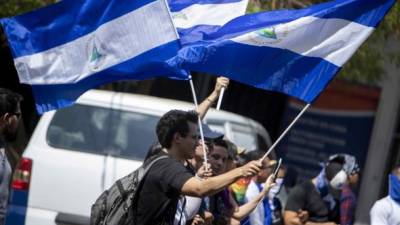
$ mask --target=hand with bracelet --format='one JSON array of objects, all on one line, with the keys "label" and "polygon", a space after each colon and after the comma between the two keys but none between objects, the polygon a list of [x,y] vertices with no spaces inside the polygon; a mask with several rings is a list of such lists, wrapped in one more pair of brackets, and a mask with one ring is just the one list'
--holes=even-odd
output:
[{"label": "hand with bracelet", "polygon": [[222,88],[228,88],[229,83],[229,79],[224,77],[218,77],[216,81],[215,87],[212,93],[201,103],[200,104],[196,110],[199,115],[202,120],[206,114],[208,110],[218,99],[221,92]]}]

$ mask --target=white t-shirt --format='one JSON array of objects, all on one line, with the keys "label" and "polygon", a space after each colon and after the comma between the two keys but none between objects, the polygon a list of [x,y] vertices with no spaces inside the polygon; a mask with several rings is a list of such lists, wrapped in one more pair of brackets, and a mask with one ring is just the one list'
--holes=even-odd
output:
[{"label": "white t-shirt", "polygon": [[5,149],[0,147],[0,225],[3,225],[4,223],[5,216],[7,209],[9,193],[9,187],[11,175],[12,171],[11,172],[11,167],[8,161],[5,153]]},{"label": "white t-shirt", "polygon": [[400,204],[396,202],[389,196],[377,201],[373,206],[370,212],[371,224],[372,225],[400,225]]},{"label": "white t-shirt", "polygon": [[[257,206],[249,215],[249,217],[250,225],[264,225],[265,215],[264,210],[264,206],[262,202],[260,202]],[[252,180],[251,181],[246,191],[245,197],[245,201],[248,202],[255,198],[260,192],[258,187],[256,183]]]},{"label": "white t-shirt", "polygon": [[187,221],[193,219],[199,210],[202,202],[201,198],[186,196],[184,196],[180,198],[178,202],[176,214],[175,213],[174,225],[182,225],[186,224]]}]

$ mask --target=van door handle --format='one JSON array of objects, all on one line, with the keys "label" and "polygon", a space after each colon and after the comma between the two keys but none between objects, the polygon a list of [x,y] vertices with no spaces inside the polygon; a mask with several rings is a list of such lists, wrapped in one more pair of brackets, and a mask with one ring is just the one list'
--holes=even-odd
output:
[{"label": "van door handle", "polygon": [[90,223],[90,218],[85,216],[78,215],[65,213],[58,213],[55,219],[56,224],[59,225],[89,225]]}]

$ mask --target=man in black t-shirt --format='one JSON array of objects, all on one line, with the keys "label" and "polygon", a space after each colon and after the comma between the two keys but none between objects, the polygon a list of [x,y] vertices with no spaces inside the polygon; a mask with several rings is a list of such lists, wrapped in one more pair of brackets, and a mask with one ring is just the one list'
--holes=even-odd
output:
[{"label": "man in black t-shirt", "polygon": [[336,190],[340,190],[347,179],[347,175],[343,170],[343,164],[338,162],[328,162],[325,167],[317,177],[299,184],[294,187],[289,194],[284,213],[284,217],[285,225],[336,225],[339,221],[339,206],[331,194],[332,191]]},{"label": "man in black t-shirt", "polygon": [[178,200],[181,195],[185,195],[197,197],[204,197],[218,192],[238,179],[242,177],[255,175],[260,171],[261,163],[253,161],[244,166],[230,171],[224,174],[203,180],[193,176],[191,171],[184,166],[185,162],[194,156],[196,147],[199,143],[198,128],[196,123],[198,119],[197,113],[193,111],[189,111],[171,110],[161,117],[157,125],[156,130],[158,140],[163,148],[160,154],[169,156],[168,158],[159,160],[151,167],[140,188],[133,209],[133,213],[135,220],[133,224],[138,225],[172,225]]}]

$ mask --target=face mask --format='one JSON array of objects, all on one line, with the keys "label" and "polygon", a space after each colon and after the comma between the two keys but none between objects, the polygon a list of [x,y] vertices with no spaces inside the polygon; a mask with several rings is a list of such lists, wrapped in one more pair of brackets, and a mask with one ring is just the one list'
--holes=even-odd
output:
[{"label": "face mask", "polygon": [[282,186],[283,182],[283,178],[277,178],[276,181],[276,185],[274,186],[270,189],[268,194],[269,198],[269,199],[273,199],[279,192]]},{"label": "face mask", "polygon": [[330,185],[333,189],[340,190],[343,186],[345,183],[347,179],[347,174],[342,169],[340,172],[336,174],[332,180],[330,181]]},{"label": "face mask", "polygon": [[394,175],[390,174],[389,177],[389,196],[395,201],[400,204],[400,181],[398,177]]}]

